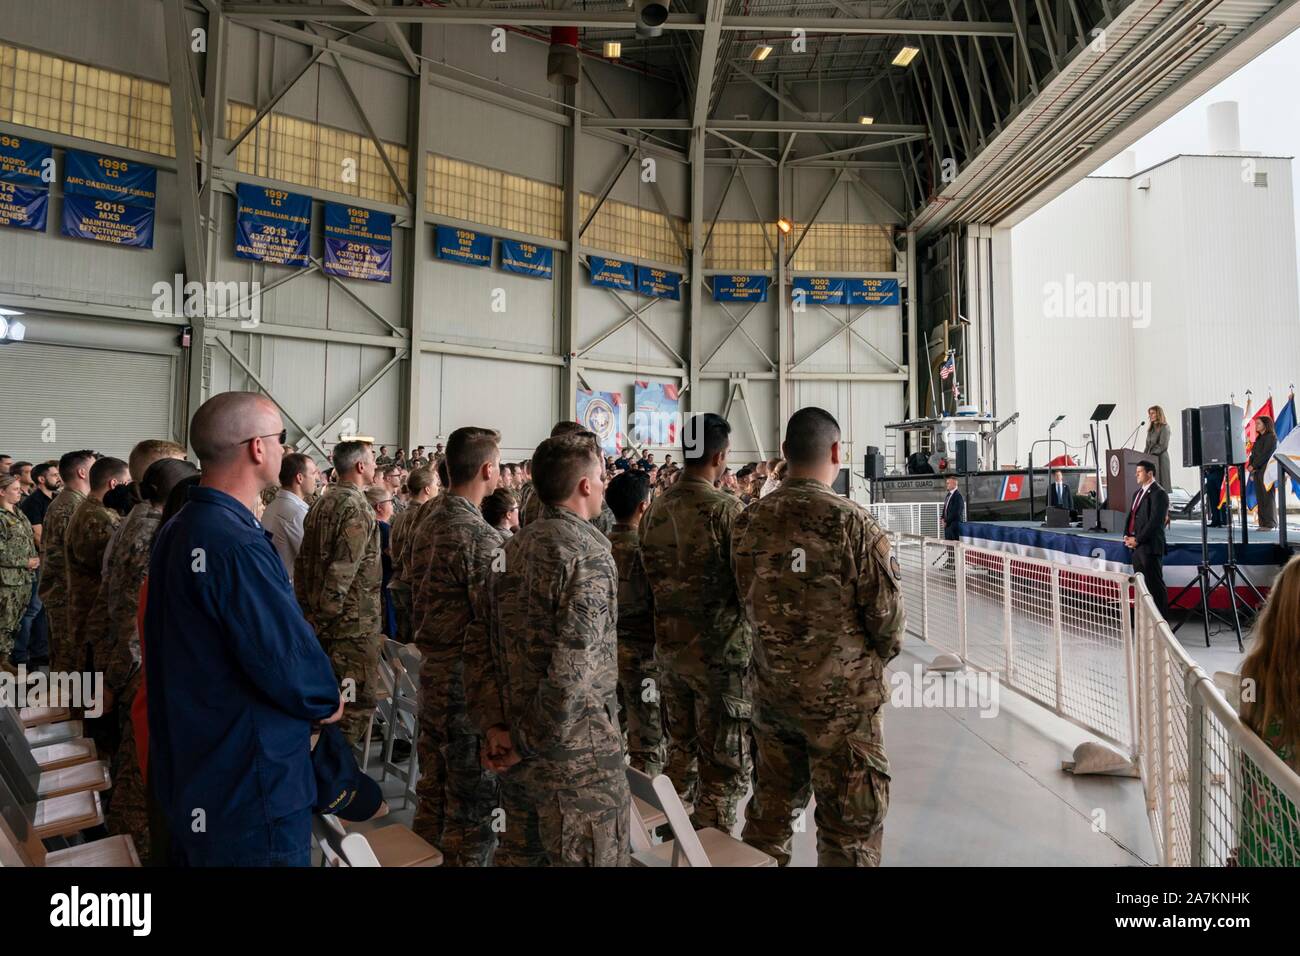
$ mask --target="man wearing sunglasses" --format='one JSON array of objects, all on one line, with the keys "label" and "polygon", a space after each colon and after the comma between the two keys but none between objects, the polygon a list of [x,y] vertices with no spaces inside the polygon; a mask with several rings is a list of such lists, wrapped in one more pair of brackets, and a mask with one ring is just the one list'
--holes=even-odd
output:
[{"label": "man wearing sunglasses", "polygon": [[279,412],[271,401],[253,392],[217,394],[198,409],[191,423],[190,440],[203,468],[200,484],[190,489],[187,504],[159,531],[150,560],[144,632],[150,739],[149,776],[170,831],[173,866],[306,866],[310,864],[312,810],[316,796],[310,748],[311,725],[339,721],[344,708],[330,661],[304,617],[272,540],[252,514],[263,489],[277,480],[286,436]]}]

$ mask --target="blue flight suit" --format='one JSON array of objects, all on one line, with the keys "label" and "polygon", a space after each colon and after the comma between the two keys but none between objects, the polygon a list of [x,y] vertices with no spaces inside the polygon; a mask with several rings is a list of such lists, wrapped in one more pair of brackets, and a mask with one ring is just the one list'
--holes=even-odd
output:
[{"label": "blue flight suit", "polygon": [[215,488],[197,486],[189,490],[188,502],[159,533],[150,560],[144,635],[149,727],[149,783],[168,822],[174,865],[225,866],[310,865],[311,814],[317,794],[309,746],[311,723],[330,717],[337,709],[340,691],[329,660],[301,611],[272,539],[243,504]]}]

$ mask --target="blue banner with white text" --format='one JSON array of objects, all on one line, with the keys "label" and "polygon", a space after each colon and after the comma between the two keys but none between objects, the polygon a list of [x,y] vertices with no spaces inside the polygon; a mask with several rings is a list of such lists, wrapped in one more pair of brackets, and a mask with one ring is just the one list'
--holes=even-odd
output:
[{"label": "blue banner with white text", "polygon": [[438,258],[475,266],[489,266],[491,262],[493,238],[489,235],[450,226],[438,225],[435,229],[435,254]]},{"label": "blue banner with white text", "polygon": [[638,291],[641,296],[664,298],[672,300],[680,300],[680,287],[682,274],[647,266],[637,266]]},{"label": "blue banner with white text", "polygon": [[549,279],[553,277],[553,250],[547,247],[502,238],[501,243],[501,269],[514,273]]},{"label": "blue banner with white text", "polygon": [[588,264],[591,285],[625,291],[632,291],[636,289],[635,267],[633,263],[599,256],[588,256]]},{"label": "blue banner with white text", "polygon": [[770,277],[761,275],[715,275],[712,280],[713,284],[713,297],[716,302],[766,302]]},{"label": "blue banner with white text", "polygon": [[327,274],[368,281],[391,282],[393,262],[392,249],[392,233],[393,215],[343,204],[326,203],[324,210],[324,256],[322,267]]},{"label": "blue banner with white text", "polygon": [[235,239],[235,255],[242,258],[302,268],[310,264],[310,250],[312,202],[310,197],[273,188],[241,183],[237,185],[237,213]]}]

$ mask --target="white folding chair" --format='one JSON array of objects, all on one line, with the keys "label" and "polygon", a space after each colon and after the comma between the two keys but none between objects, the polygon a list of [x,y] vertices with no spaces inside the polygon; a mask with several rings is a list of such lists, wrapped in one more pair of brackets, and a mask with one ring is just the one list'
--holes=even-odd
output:
[{"label": "white folding chair", "polygon": [[[627,775],[632,797],[632,865],[647,867],[744,867],[777,866],[775,858],[714,828],[695,830],[672,782],[662,773],[653,778],[629,765]],[[666,816],[674,838],[657,845],[653,844],[652,830],[647,826],[643,805]]]},{"label": "white folding chair", "polygon": [[[118,835],[53,851],[46,851],[41,839],[61,834],[43,833],[33,816],[40,813],[40,804],[34,812],[21,806],[4,779],[0,776],[0,867],[140,867],[140,862],[130,835]],[[75,794],[75,798],[88,797],[97,804],[98,794]]]},{"label": "white folding chair", "polygon": [[[371,829],[349,829],[336,816],[316,814],[313,818],[313,833],[322,851],[324,866],[364,867],[427,867],[440,866],[444,860],[441,852],[403,825],[396,823],[377,826]],[[364,828],[366,824],[354,824]]]},{"label": "white folding chair", "polygon": [[[403,806],[415,800],[419,773],[417,746],[419,734],[418,717],[419,713],[418,680],[413,676],[412,665],[418,675],[419,660],[418,651],[413,657],[408,646],[390,640],[387,648],[393,683],[390,711],[391,732],[386,735],[382,764],[384,775],[391,772],[404,781]],[[393,744],[400,739],[409,743],[409,754],[401,764],[393,760]]]}]

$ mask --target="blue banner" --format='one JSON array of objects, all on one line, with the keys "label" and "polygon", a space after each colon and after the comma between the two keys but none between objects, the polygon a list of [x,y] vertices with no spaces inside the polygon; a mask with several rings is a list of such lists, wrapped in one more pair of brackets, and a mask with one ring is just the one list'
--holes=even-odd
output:
[{"label": "blue banner", "polygon": [[844,280],[846,284],[847,300],[849,304],[870,305],[900,305],[899,283],[897,279],[871,278],[852,278]]},{"label": "blue banner", "polygon": [[501,266],[504,270],[520,274],[551,279],[553,274],[553,250],[547,247],[505,239],[501,239]]},{"label": "blue banner", "polygon": [[435,229],[435,256],[439,258],[475,266],[489,266],[491,262],[493,240],[491,236],[450,226],[438,225]]},{"label": "blue banner", "polygon": [[324,250],[323,271],[332,275],[369,281],[392,282],[392,215],[342,204],[326,203],[324,211]]},{"label": "blue banner", "polygon": [[47,226],[49,190],[42,188],[27,188],[0,180],[0,225],[44,232]]},{"label": "blue banner", "polygon": [[235,240],[235,253],[237,257],[297,267],[309,266],[312,204],[310,197],[272,188],[245,184],[237,184],[237,214]]},{"label": "blue banner", "polygon": [[635,267],[633,263],[599,256],[588,256],[588,264],[591,285],[625,291],[634,291],[636,287]]},{"label": "blue banner", "polygon": [[64,193],[127,203],[152,209],[156,201],[157,169],[141,163],[68,149],[65,154]]},{"label": "blue banner", "polygon": [[52,147],[47,144],[9,134],[2,134],[0,138],[0,182],[7,182],[30,187],[47,187],[54,177],[47,179],[43,174],[47,168],[52,169]]},{"label": "blue banner", "polygon": [[64,236],[148,249],[153,247],[154,212],[152,208],[73,194],[64,195],[61,231]]},{"label": "blue banner", "polygon": [[712,280],[713,284],[713,297],[716,302],[767,302],[769,277],[761,275],[715,275]]},{"label": "blue banner", "polygon": [[638,290],[639,294],[644,296],[665,298],[673,300],[680,300],[680,287],[682,275],[677,273],[646,266],[638,266],[637,271]]},{"label": "blue banner", "polygon": [[576,392],[576,417],[578,422],[597,436],[603,452],[612,456],[618,455],[623,445],[623,417],[621,397],[617,392],[596,392],[579,388]]},{"label": "blue banner", "polygon": [[795,303],[832,305],[841,304],[845,301],[845,279],[814,277],[794,277],[792,281],[792,298]]}]

